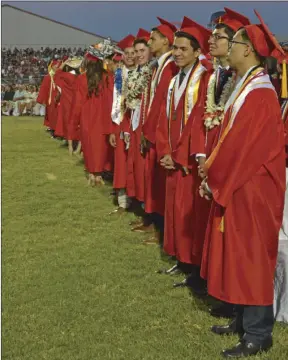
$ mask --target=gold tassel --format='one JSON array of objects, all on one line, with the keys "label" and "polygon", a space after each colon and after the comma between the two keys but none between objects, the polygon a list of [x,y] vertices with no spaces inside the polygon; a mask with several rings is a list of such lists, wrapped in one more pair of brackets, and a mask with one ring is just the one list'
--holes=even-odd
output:
[{"label": "gold tassel", "polygon": [[220,232],[224,233],[224,215],[221,219],[221,220],[219,228]]},{"label": "gold tassel", "polygon": [[282,88],[281,94],[281,98],[288,98],[287,89],[287,71],[286,60],[283,60],[282,67],[282,79],[281,90]]},{"label": "gold tassel", "polygon": [[218,22],[219,24],[222,23],[222,19],[220,15]]},{"label": "gold tassel", "polygon": [[106,62],[103,62],[103,69],[107,71],[108,67]]}]

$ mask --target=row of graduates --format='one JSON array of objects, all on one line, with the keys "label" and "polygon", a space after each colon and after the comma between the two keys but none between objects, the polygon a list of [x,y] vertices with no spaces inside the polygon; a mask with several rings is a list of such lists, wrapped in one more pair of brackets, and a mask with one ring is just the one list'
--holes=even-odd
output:
[{"label": "row of graduates", "polygon": [[[226,7],[226,13],[217,23],[213,33],[185,16],[180,29],[159,17],[160,24],[149,33],[141,28],[136,36],[129,35],[115,46],[108,42],[90,47],[85,56],[82,74],[75,76],[72,61],[63,64],[47,78],[47,87],[39,101],[46,102],[48,110],[45,124],[69,141],[71,152],[73,139],[81,142],[84,161],[91,185],[103,185],[102,171],[113,169],[113,187],[117,190],[119,206],[112,214],[122,214],[129,206],[132,198],[137,199],[153,222],[160,236],[144,243],[162,242],[164,252],[177,260],[175,266],[163,272],[168,275],[183,273],[187,276],[180,286],[188,286],[198,293],[207,289],[208,294],[223,302],[224,308],[233,309],[236,315],[229,326],[213,326],[212,331],[217,334],[239,334],[240,342],[232,348],[222,351],[223,357],[245,357],[269,350],[272,346],[274,279],[278,250],[279,230],[285,245],[283,252],[287,270],[287,206],[283,222],[284,201],[286,185],[285,168],[285,126],[287,132],[287,88],[283,88],[280,100],[262,64],[263,59],[271,55],[284,64],[282,78],[284,86],[287,56],[258,13],[259,25],[251,24],[248,18]],[[275,311],[278,320],[287,321],[287,297],[282,289],[285,284],[279,283]],[[145,231],[145,222],[134,231]],[[214,67],[208,59],[210,55],[216,60]],[[112,66],[121,59],[116,69]]]}]

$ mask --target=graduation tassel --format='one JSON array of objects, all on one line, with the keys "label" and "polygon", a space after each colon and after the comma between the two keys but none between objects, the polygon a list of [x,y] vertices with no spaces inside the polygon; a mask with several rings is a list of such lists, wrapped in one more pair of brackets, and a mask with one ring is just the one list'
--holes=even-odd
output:
[{"label": "graduation tassel", "polygon": [[220,232],[224,233],[224,215],[221,219],[221,221],[219,227]]},{"label": "graduation tassel", "polygon": [[287,89],[287,71],[286,60],[283,60],[282,67],[282,77],[281,90],[282,88],[281,94],[281,98],[285,98],[284,99],[288,98]]}]

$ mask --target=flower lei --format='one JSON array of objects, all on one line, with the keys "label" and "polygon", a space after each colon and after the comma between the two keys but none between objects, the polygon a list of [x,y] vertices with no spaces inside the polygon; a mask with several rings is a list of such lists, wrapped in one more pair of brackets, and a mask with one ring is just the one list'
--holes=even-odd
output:
[{"label": "flower lei", "polygon": [[137,69],[133,70],[128,76],[125,86],[126,88],[126,106],[130,109],[134,109],[140,104],[141,100],[141,95],[143,92],[147,87],[149,82],[152,75],[152,70],[150,64],[146,64],[141,68],[141,72],[138,72]]},{"label": "flower lei", "polygon": [[226,103],[234,89],[236,82],[236,75],[237,74],[233,73],[226,83],[224,87],[218,104],[215,103],[215,90],[216,78],[215,73],[210,78],[207,91],[206,110],[204,114],[204,124],[207,130],[210,130],[216,126],[219,126],[222,122],[224,118],[224,108]]}]

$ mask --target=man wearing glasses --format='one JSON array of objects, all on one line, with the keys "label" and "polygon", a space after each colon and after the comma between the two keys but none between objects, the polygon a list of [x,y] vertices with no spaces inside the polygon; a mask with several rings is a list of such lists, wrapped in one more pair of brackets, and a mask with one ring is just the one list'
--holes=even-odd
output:
[{"label": "man wearing glasses", "polygon": [[201,275],[207,279],[208,293],[214,297],[232,304],[237,304],[237,317],[229,326],[213,326],[212,331],[220,335],[235,334],[240,335],[240,342],[232,348],[224,350],[221,355],[227,358],[247,357],[268,350],[272,347],[274,280],[274,276],[278,250],[278,236],[282,221],[285,189],[285,161],[284,132],[280,109],[276,92],[262,65],[263,58],[270,56],[278,57],[284,52],[258,13],[256,13],[262,25],[247,25],[239,29],[229,44],[228,60],[231,67],[237,71],[240,80],[225,106],[223,126],[219,135],[220,139],[205,164],[205,176],[200,189],[201,196],[212,200],[211,210],[206,234],[201,271]]},{"label": "man wearing glasses", "polygon": [[[227,58],[229,42],[233,37],[235,33],[240,27],[251,24],[249,19],[243,15],[225,7],[225,13],[219,18],[215,20],[216,24],[215,28],[209,40],[209,53],[215,60],[215,71],[210,77],[207,90],[206,101],[206,110],[204,116],[204,122],[206,134],[206,153],[207,157],[211,154],[212,150],[216,145],[219,137],[219,132],[221,129],[224,116],[224,106],[235,87],[236,73],[231,71]],[[198,229],[198,236],[203,239],[204,244],[205,233],[210,211],[210,203],[201,198],[198,199],[197,209],[202,209],[196,212],[195,216],[200,218],[196,222]],[[234,317],[234,305],[223,302],[219,305],[215,306],[210,309],[210,315],[218,317]],[[200,294],[204,291],[206,283],[201,280],[200,276],[191,278],[187,281],[190,288],[195,292]],[[200,168],[199,175],[203,176]]]}]

